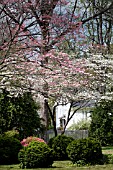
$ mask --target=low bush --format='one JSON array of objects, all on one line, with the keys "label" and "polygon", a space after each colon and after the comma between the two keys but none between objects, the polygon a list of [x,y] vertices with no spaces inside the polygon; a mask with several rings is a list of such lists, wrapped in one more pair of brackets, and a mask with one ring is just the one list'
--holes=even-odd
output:
[{"label": "low bush", "polygon": [[43,142],[34,141],[30,142],[28,146],[24,147],[20,151],[18,155],[18,160],[19,158],[21,168],[43,168],[41,167],[45,168],[49,167],[53,164],[53,160],[52,149],[50,149],[48,145],[45,143]]},{"label": "low bush", "polygon": [[15,138],[6,136],[0,136],[0,164],[14,164],[18,163],[18,153],[19,151],[22,147],[19,140]]},{"label": "low bush", "polygon": [[101,146],[99,142],[95,140],[90,138],[85,138],[87,139],[81,139],[75,140],[71,143],[68,145],[67,150],[68,156],[73,163],[74,164],[76,164],[77,161],[83,161],[87,164],[102,164],[103,155],[102,154],[102,150]]},{"label": "low bush", "polygon": [[69,143],[71,143],[74,139],[71,137],[69,137],[64,135],[60,135],[54,138],[48,143],[51,148],[53,149],[54,155],[55,160],[67,160],[68,159],[68,155],[67,154],[66,149]]}]

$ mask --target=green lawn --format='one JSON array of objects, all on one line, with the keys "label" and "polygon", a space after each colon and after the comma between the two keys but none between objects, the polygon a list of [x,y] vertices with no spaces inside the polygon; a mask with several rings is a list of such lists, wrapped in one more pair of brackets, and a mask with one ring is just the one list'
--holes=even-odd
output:
[{"label": "green lawn", "polygon": [[102,150],[103,154],[113,154],[113,146],[109,146],[105,147],[102,147]]},{"label": "green lawn", "polygon": [[[89,166],[79,167],[73,166],[71,162],[69,161],[55,161],[52,167],[53,168],[45,168],[29,169],[30,170],[113,170],[113,164],[105,165],[101,165]],[[0,170],[18,170],[20,169],[19,165],[1,165],[0,168]],[[102,152],[105,154],[113,154],[113,146],[111,147],[104,147],[102,148]]]},{"label": "green lawn", "polygon": [[[102,169],[107,170],[113,170],[113,165],[102,165],[90,166],[78,167],[72,166],[71,162],[69,161],[58,161],[54,162],[54,163],[52,168],[44,168],[30,169],[28,170],[104,170]],[[19,165],[9,165],[5,166],[7,165],[2,165],[1,167],[0,165],[0,170],[17,170],[21,169],[19,167]]]}]

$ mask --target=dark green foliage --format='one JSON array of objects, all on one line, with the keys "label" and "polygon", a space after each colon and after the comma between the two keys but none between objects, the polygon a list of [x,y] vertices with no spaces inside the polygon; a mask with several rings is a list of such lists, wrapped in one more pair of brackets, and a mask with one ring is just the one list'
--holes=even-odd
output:
[{"label": "dark green foliage", "polygon": [[48,143],[48,145],[51,149],[54,142],[55,137],[52,138],[51,137]]},{"label": "dark green foliage", "polygon": [[26,92],[22,94],[18,94],[18,96],[11,96],[9,92],[5,90],[2,91],[4,92],[0,93],[0,133],[2,134],[7,131],[14,129],[18,130],[20,138],[21,139],[28,137],[26,136],[38,135],[38,133],[40,133],[43,128],[41,124],[41,120],[37,111],[39,110],[40,106],[34,100],[31,93],[30,92]]},{"label": "dark green foliage", "polygon": [[28,146],[23,148],[24,149],[21,149],[18,155],[19,160],[20,162],[21,168],[37,168],[42,167],[46,168],[51,166],[53,163],[53,158],[52,151],[47,144],[46,144],[42,142],[32,141]]},{"label": "dark green foliage", "polygon": [[66,147],[67,149],[68,144],[74,140],[72,137],[69,137],[64,135],[60,135],[54,138],[53,139],[53,140],[49,142],[49,147],[51,145],[52,148],[54,152],[55,159],[58,160],[64,160],[68,159],[68,156],[66,152]]},{"label": "dark green foliage", "polygon": [[113,164],[113,155],[111,154],[104,154],[103,156],[103,160],[104,164]]},{"label": "dark green foliage", "polygon": [[18,163],[18,153],[19,151],[22,147],[22,145],[21,145],[19,140],[15,138],[6,136],[5,134],[4,136],[0,136],[0,164],[14,164]]},{"label": "dark green foliage", "polygon": [[80,139],[72,141],[73,142],[69,144],[67,148],[68,157],[70,158],[70,159],[74,164],[78,162],[79,161],[83,161],[87,164],[98,164],[102,163],[102,158],[103,158],[101,146],[99,142],[95,140],[90,138],[85,138],[87,139]]},{"label": "dark green foliage", "polygon": [[112,145],[113,143],[113,101],[108,101],[102,100],[93,110],[91,114],[91,117],[92,119],[90,127],[89,132],[90,137],[94,137],[95,139],[95,137],[100,141],[103,146],[108,145]]}]

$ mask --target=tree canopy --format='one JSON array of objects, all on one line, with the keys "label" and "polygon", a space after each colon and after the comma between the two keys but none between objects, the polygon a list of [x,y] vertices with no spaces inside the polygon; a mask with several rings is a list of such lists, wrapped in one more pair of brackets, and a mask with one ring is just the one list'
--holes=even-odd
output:
[{"label": "tree canopy", "polygon": [[[94,83],[100,72],[91,71],[86,68],[88,64],[86,58],[81,57],[80,52],[75,51],[75,46],[80,47],[87,53],[87,48],[89,51],[89,45],[93,44],[92,48],[99,43],[103,48],[104,41],[108,45],[111,41],[112,29],[111,24],[112,20],[111,15],[113,7],[113,3],[111,0],[107,5],[105,1],[89,0],[85,2],[81,0],[70,1],[66,0],[18,0],[2,0],[0,3],[0,17],[1,27],[0,31],[1,35],[0,45],[0,79],[1,87],[5,86],[9,90],[17,90],[17,88],[24,90],[28,89],[43,96],[44,100],[44,112],[43,117],[48,117],[48,99],[52,99],[57,100],[64,95],[68,97],[68,99],[75,100],[89,99],[93,98],[92,88]],[[73,51],[71,54],[65,50],[65,46],[67,46],[68,41],[68,48],[72,47]],[[108,14],[110,19],[106,21]]]}]

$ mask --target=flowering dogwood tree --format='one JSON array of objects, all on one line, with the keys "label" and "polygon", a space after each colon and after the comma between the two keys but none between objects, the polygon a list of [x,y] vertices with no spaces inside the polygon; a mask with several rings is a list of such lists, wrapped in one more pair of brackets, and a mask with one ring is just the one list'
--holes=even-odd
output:
[{"label": "flowering dogwood tree", "polygon": [[[1,9],[2,19],[9,23],[7,26],[10,25],[9,31],[10,35],[1,45],[1,49],[3,53],[4,65],[7,63],[8,71],[4,73],[7,74],[10,72],[13,73],[11,77],[10,75],[7,79],[11,79],[11,82],[23,80],[23,79],[27,81],[26,83],[23,81],[25,86],[29,81],[32,88],[37,88],[37,92],[40,92],[46,99],[50,95],[59,95],[64,88],[61,86],[69,86],[73,81],[73,86],[79,86],[79,81],[74,75],[82,74],[84,71],[82,67],[79,62],[75,63],[73,61],[68,55],[57,50],[61,43],[67,38],[71,36],[76,39],[81,35],[83,31],[81,27],[81,23],[79,20],[79,16],[74,14],[74,6],[72,10],[69,9],[70,2],[62,0],[63,1],[55,0],[50,0],[40,1],[36,0],[32,1],[28,0],[28,1],[23,0],[15,1],[9,0],[11,1],[1,1]],[[45,115],[47,111],[45,108]],[[7,52],[7,57],[5,57]]]},{"label": "flowering dogwood tree", "polygon": [[[5,28],[5,30],[1,29],[2,40],[0,49],[1,57],[1,63],[0,67],[1,73],[1,85],[6,85],[7,82],[17,86],[21,85],[24,89],[29,88],[29,89],[41,94],[45,99],[45,105],[43,118],[44,116],[47,124],[48,110],[48,98],[52,96],[55,100],[62,95],[66,94],[65,95],[71,98],[78,94],[78,100],[84,97],[82,92],[85,92],[89,84],[87,79],[90,73],[85,68],[85,59],[75,59],[75,54],[70,56],[63,52],[62,52],[60,48],[65,40],[66,39],[77,42],[85,38],[83,35],[82,22],[85,23],[85,20],[81,22],[79,15],[75,13],[77,1],[59,0],[3,0],[0,1],[1,24],[1,28]],[[87,97],[89,100],[88,92]]]}]

